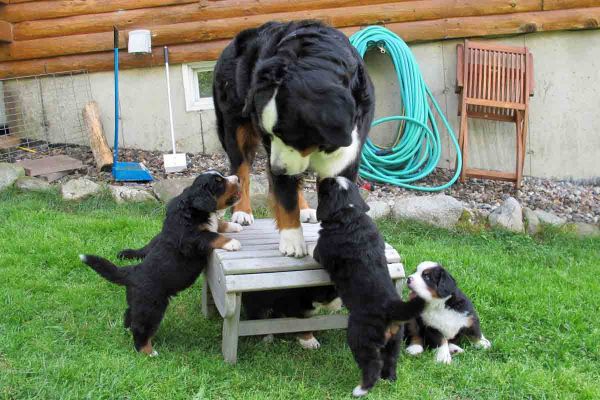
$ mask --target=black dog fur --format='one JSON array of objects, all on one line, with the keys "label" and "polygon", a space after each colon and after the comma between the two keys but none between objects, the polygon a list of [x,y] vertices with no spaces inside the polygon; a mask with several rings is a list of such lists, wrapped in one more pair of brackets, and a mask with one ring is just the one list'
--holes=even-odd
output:
[{"label": "black dog fur", "polygon": [[106,259],[93,255],[80,255],[81,260],[110,282],[126,287],[127,308],[124,315],[124,325],[132,331],[135,349],[150,355],[158,355],[152,347],[151,339],[155,334],[162,320],[171,297],[192,285],[207,264],[208,258],[214,248],[239,249],[239,243],[217,233],[217,220],[216,211],[233,205],[238,199],[239,186],[237,177],[225,177],[215,172],[207,172],[198,176],[190,186],[168,204],[166,216],[161,232],[142,248],[137,250],[127,249],[119,253],[119,258],[143,258],[142,262],[136,265],[119,268]]},{"label": "black dog fur", "polygon": [[359,396],[365,395],[375,384],[379,378],[394,380],[396,376],[396,366],[402,334],[401,322],[413,318],[422,311],[424,304],[423,300],[418,298],[407,302],[402,301],[389,274],[385,253],[385,243],[375,224],[366,213],[370,209],[361,197],[357,185],[342,177],[323,179],[318,186],[318,205],[317,214],[322,226],[313,256],[329,273],[344,304],[350,312],[347,334],[348,344],[362,373],[362,383],[355,388],[353,394]]}]

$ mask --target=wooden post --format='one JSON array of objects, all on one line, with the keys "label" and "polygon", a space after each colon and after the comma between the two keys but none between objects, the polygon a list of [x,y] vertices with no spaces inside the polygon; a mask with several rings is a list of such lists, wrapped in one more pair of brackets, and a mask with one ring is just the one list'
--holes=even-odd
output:
[{"label": "wooden post", "polygon": [[222,351],[224,359],[227,363],[234,364],[237,362],[237,351],[239,335],[239,329],[241,306],[241,294],[227,294],[233,298],[235,303],[233,313],[225,316],[223,323],[222,334]]},{"label": "wooden post", "polygon": [[201,295],[202,309],[202,313],[206,318],[210,318],[216,314],[216,308],[210,288],[208,282],[208,278],[205,272],[203,275],[202,293]]},{"label": "wooden post", "polygon": [[83,112],[83,116],[87,127],[90,140],[90,144],[98,171],[108,171],[112,168],[113,160],[112,153],[107,143],[100,118],[100,113],[98,105],[94,100],[85,105]]}]

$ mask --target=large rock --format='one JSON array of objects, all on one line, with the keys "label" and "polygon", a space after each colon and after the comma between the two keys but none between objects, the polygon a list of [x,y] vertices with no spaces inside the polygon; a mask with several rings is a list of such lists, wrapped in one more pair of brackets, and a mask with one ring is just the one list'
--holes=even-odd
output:
[{"label": "large rock", "polygon": [[24,168],[10,163],[0,163],[0,191],[1,191],[10,186],[12,186],[19,177],[25,176],[25,172]]},{"label": "large rock", "polygon": [[168,179],[162,180],[154,183],[153,187],[153,191],[157,198],[166,203],[183,192],[183,190],[192,184],[195,178],[193,177],[185,177],[187,178]]},{"label": "large rock", "polygon": [[109,189],[113,197],[117,203],[138,202],[143,202],[150,201],[155,202],[156,198],[146,190],[128,187],[126,186],[114,186],[110,185]]},{"label": "large rock", "polygon": [[539,209],[534,211],[534,212],[538,218],[540,223],[556,226],[561,226],[565,224],[567,219],[559,217],[549,212],[544,211]]},{"label": "large rock", "polygon": [[253,208],[264,207],[269,207],[269,186],[268,177],[261,175],[250,175],[250,192],[251,204]]},{"label": "large rock", "polygon": [[507,230],[515,232],[523,232],[524,227],[523,224],[523,215],[521,206],[517,200],[512,197],[508,197],[504,202],[489,215],[488,220],[491,226],[496,227],[500,227]]},{"label": "large rock", "polygon": [[26,191],[48,191],[51,187],[48,182],[38,178],[32,177],[25,176],[18,178],[14,185],[21,190]]},{"label": "large rock", "polygon": [[523,209],[524,218],[527,223],[527,233],[531,235],[534,235],[539,232],[540,228],[540,221],[537,215],[534,211],[527,207]]},{"label": "large rock", "polygon": [[391,212],[391,206],[387,202],[379,201],[371,201],[367,203],[370,209],[367,213],[372,219],[384,218],[389,216]]},{"label": "large rock", "polygon": [[101,191],[101,186],[85,178],[76,178],[68,181],[61,186],[61,192],[63,199],[68,200],[80,200],[90,196],[97,193]]},{"label": "large rock", "polygon": [[437,226],[445,228],[450,228],[455,226],[458,222],[465,208],[462,202],[450,196],[441,194],[433,196],[416,196],[398,199],[392,209],[392,213],[395,218],[417,220]]},{"label": "large rock", "polygon": [[578,222],[573,224],[576,234],[581,237],[588,237],[592,236],[593,237],[600,236],[600,229],[598,226],[586,223]]}]

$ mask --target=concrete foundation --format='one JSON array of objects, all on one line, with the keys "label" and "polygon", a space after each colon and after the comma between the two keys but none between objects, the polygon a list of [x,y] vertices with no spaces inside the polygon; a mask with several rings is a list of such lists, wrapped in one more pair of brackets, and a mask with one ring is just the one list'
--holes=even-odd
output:
[{"label": "concrete foundation", "polygon": [[[600,136],[597,132],[600,123],[600,30],[574,32],[538,33],[509,38],[494,39],[495,42],[529,47],[534,56],[535,95],[531,100],[530,126],[525,169],[525,175],[569,179],[592,179],[600,177]],[[168,151],[170,147],[166,86],[163,67],[122,71],[120,75],[122,128],[122,146],[142,149]],[[454,91],[456,71],[456,44],[461,41],[444,41],[411,46],[427,83],[449,119],[456,133],[459,128],[457,115],[458,97]],[[171,67],[171,83],[177,151],[214,153],[222,150],[216,134],[214,110],[186,112],[181,66],[175,65]],[[515,160],[515,135],[514,124],[475,120],[470,125],[471,133],[470,166],[489,169],[514,170]],[[376,117],[399,114],[401,109],[398,84],[389,57],[374,49],[365,58],[376,88]],[[113,142],[113,73],[106,72],[89,74],[93,99],[99,103],[104,127],[109,143]],[[392,144],[399,126],[396,122],[372,129],[372,138],[377,144],[387,145]],[[439,165],[445,168],[454,168],[455,152],[448,136],[442,132],[443,156]]]}]

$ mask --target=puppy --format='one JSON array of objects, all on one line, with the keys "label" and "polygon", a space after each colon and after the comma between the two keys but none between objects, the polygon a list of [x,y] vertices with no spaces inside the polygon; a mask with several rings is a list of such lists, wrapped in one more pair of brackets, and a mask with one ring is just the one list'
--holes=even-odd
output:
[{"label": "puppy", "polygon": [[465,337],[472,341],[477,347],[487,349],[491,347],[491,343],[481,333],[479,318],[472,303],[458,287],[453,277],[439,264],[432,262],[423,262],[417,267],[417,271],[408,277],[407,284],[412,292],[410,296],[423,299],[426,304],[422,313],[408,324],[409,345],[406,350],[409,354],[414,355],[422,353],[425,345],[436,349],[436,354],[435,358],[437,362],[448,364],[452,361],[451,353],[460,353],[464,351],[458,344],[461,339]]},{"label": "puppy", "polygon": [[[337,292],[333,286],[289,289],[245,293],[242,297],[242,302],[246,315],[248,319],[285,318],[283,317],[304,318],[312,316],[321,308],[331,311],[338,311],[341,307],[341,301],[338,296]],[[304,332],[297,335],[297,339],[300,346],[306,349],[316,349],[320,348],[320,343],[314,336],[312,332]],[[267,335],[263,340],[268,341],[273,339],[273,335]]]},{"label": "puppy", "polygon": [[119,268],[106,259],[92,255],[80,255],[81,261],[88,265],[101,276],[113,283],[125,286],[128,307],[124,315],[124,325],[131,330],[136,350],[152,356],[159,354],[153,349],[151,341],[161,322],[171,297],[192,285],[207,264],[209,255],[217,248],[233,251],[241,248],[240,242],[217,233],[219,229],[223,231],[238,231],[242,228],[236,224],[219,223],[216,210],[222,210],[238,202],[240,186],[236,176],[225,177],[217,172],[210,171],[199,175],[190,186],[168,204],[166,216],[161,232],[144,247],[138,250],[126,249],[119,253],[119,258],[143,258],[142,262],[136,265]]},{"label": "puppy", "polygon": [[375,224],[366,214],[369,208],[361,197],[356,184],[343,177],[323,179],[318,186],[318,199],[317,218],[322,221],[318,241],[312,256],[328,271],[344,304],[350,311],[347,333],[348,344],[358,365],[362,372],[362,382],[352,391],[355,397],[366,395],[380,377],[384,379],[392,380],[396,379],[396,365],[402,333],[402,322],[413,318],[423,310],[424,302],[420,297],[407,302],[402,302],[389,274],[385,253],[385,243]]}]

